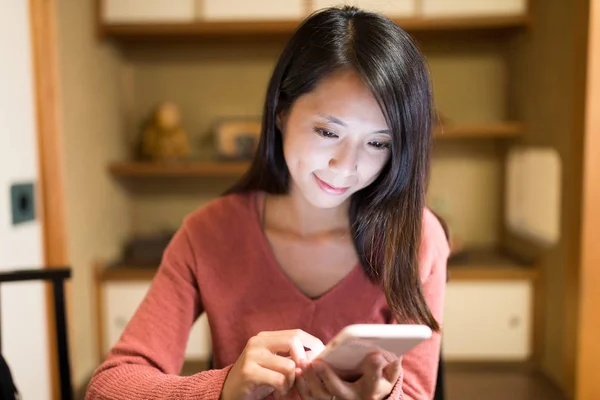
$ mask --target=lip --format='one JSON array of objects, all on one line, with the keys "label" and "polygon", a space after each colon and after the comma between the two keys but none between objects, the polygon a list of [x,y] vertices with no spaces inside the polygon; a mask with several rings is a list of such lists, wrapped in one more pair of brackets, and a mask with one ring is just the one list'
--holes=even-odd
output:
[{"label": "lip", "polygon": [[321,189],[325,192],[329,194],[336,195],[341,195],[347,192],[349,188],[350,187],[346,187],[340,188],[332,186],[320,179],[317,175],[313,173],[313,175],[317,183]]}]

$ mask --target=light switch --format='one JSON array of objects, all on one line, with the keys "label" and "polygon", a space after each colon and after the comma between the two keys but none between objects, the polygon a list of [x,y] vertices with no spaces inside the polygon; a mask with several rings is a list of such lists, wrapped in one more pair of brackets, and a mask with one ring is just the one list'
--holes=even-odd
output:
[{"label": "light switch", "polygon": [[15,225],[35,220],[35,206],[34,183],[20,183],[18,184],[13,184],[10,189],[12,217],[12,224]]}]

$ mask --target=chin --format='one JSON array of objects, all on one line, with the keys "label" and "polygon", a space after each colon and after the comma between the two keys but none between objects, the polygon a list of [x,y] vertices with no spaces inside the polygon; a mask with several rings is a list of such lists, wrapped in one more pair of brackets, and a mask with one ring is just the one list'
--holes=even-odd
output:
[{"label": "chin", "polygon": [[352,192],[349,192],[342,195],[334,195],[328,194],[324,192],[319,188],[315,188],[302,191],[305,198],[309,203],[316,207],[324,209],[331,209],[336,208],[344,204],[350,199]]}]

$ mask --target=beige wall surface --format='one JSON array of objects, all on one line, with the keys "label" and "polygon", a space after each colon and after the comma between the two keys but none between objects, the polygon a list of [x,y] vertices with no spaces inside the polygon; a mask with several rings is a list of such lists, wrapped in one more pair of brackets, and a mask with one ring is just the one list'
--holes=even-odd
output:
[{"label": "beige wall surface", "polygon": [[114,183],[106,172],[108,161],[125,156],[126,150],[121,130],[120,100],[120,64],[118,55],[111,47],[97,42],[93,26],[94,8],[92,1],[57,1],[57,15],[60,82],[64,145],[67,224],[69,259],[73,269],[71,312],[74,336],[71,340],[75,386],[81,385],[97,365],[95,344],[97,331],[95,311],[92,307],[92,265],[96,257],[112,258],[117,255],[125,236],[129,231],[129,211],[127,198]]}]

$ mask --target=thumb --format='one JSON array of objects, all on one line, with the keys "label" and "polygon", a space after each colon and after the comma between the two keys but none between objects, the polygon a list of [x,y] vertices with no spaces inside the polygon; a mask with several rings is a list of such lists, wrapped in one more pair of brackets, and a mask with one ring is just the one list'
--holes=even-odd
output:
[{"label": "thumb", "polygon": [[402,371],[401,358],[398,358],[383,368],[382,375],[384,379],[391,383],[395,383],[400,377]]}]

